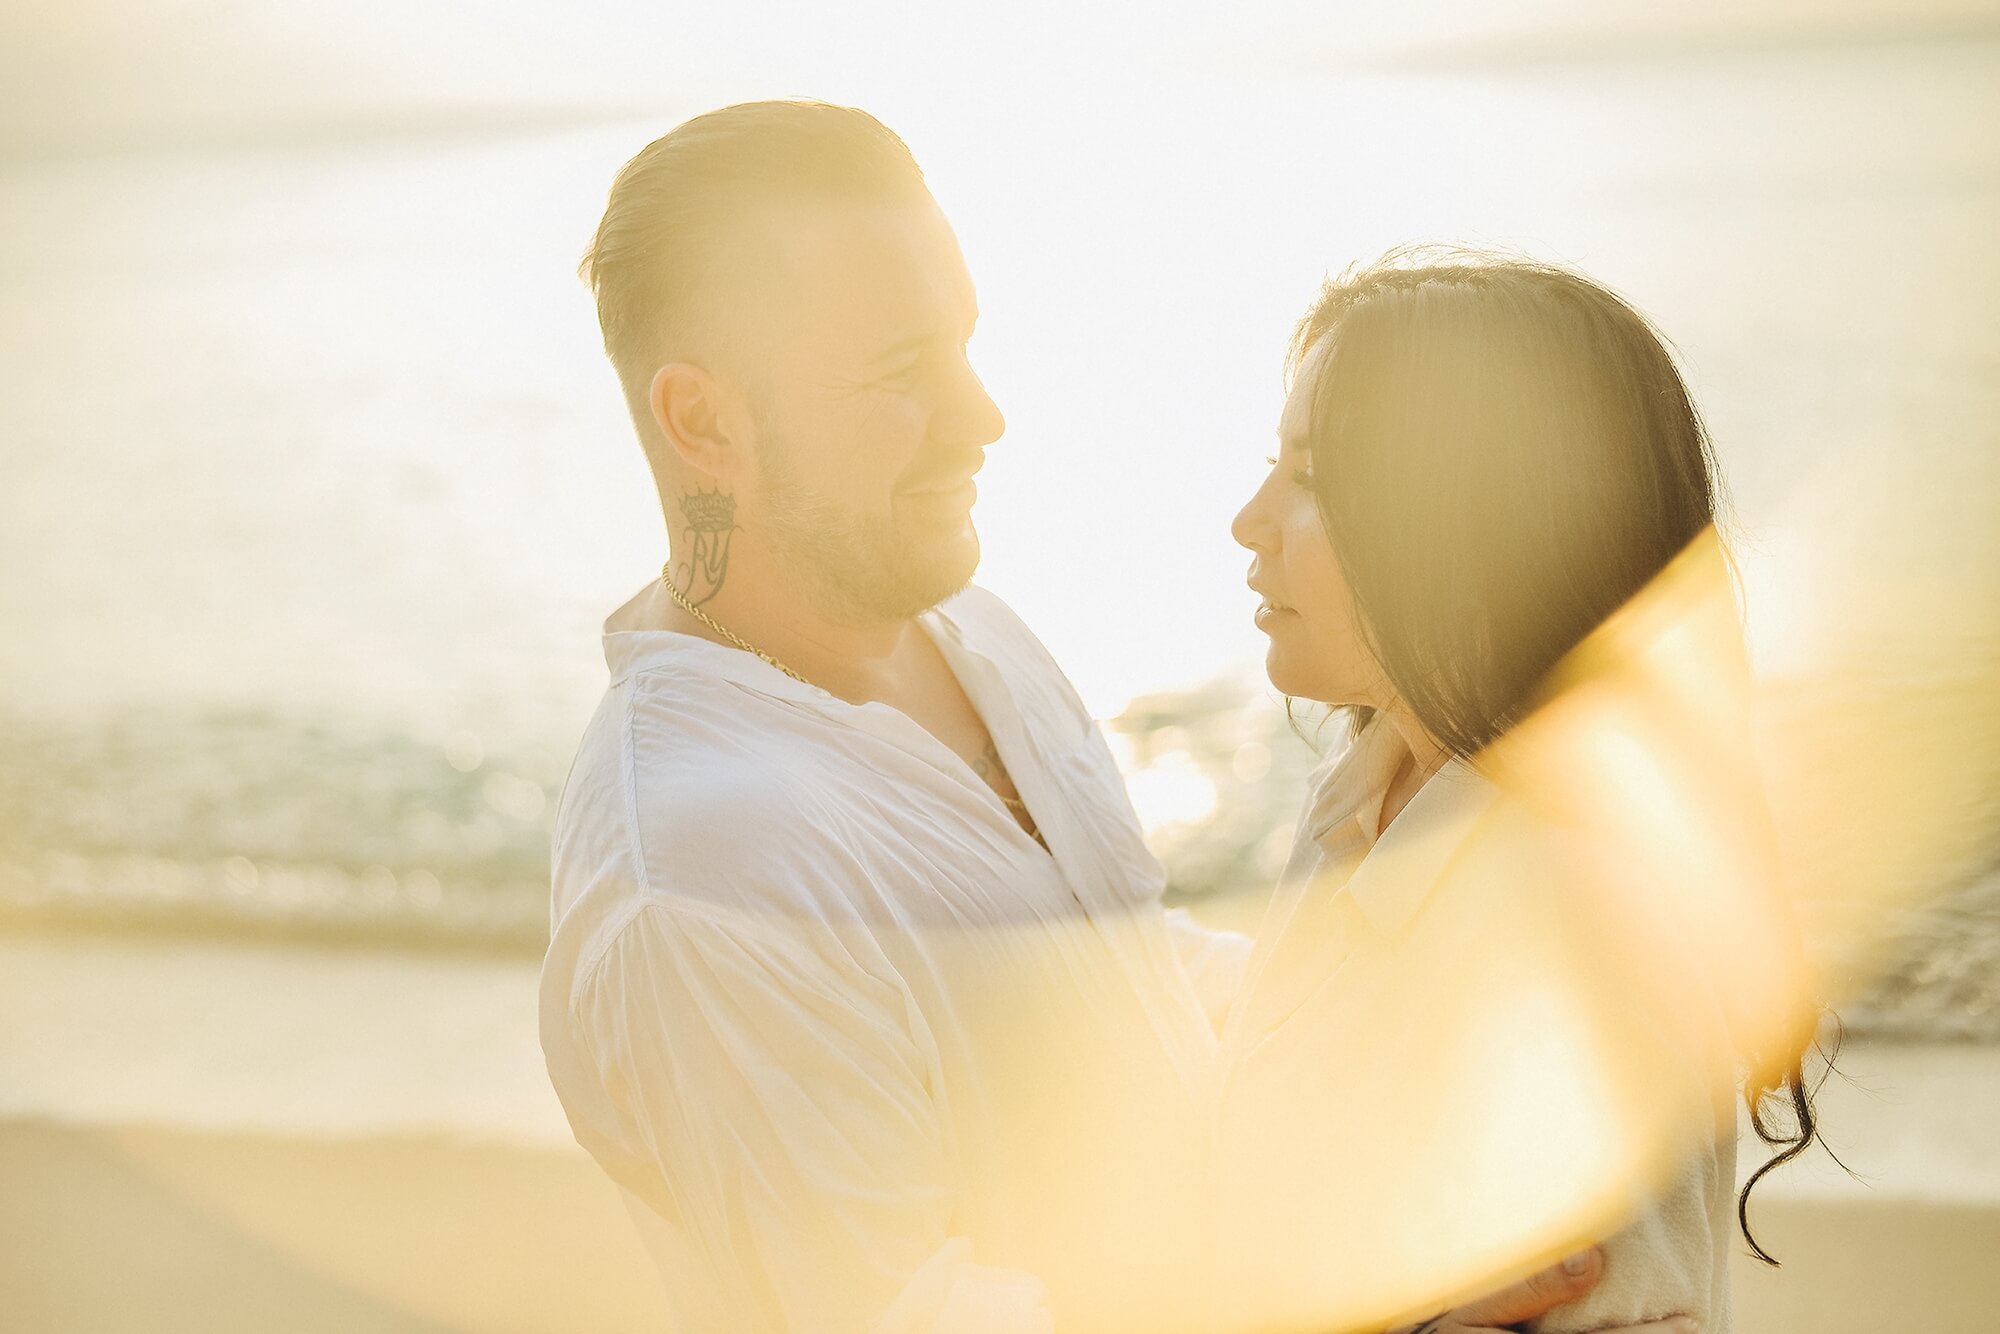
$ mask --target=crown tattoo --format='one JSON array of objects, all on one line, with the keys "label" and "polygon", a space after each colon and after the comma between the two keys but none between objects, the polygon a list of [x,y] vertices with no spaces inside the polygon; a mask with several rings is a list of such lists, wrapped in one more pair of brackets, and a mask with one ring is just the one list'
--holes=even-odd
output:
[{"label": "crown tattoo", "polygon": [[690,527],[697,532],[722,532],[733,529],[736,504],[733,496],[718,490],[692,493],[681,497],[680,504]]}]

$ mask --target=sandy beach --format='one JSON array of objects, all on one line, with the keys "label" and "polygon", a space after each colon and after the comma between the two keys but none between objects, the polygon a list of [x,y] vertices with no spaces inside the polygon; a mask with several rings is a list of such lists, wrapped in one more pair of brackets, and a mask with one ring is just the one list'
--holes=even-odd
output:
[{"label": "sandy beach", "polygon": [[[9,1328],[41,1334],[436,1333],[454,1331],[617,1334],[660,1327],[653,1277],[613,1191],[575,1146],[546,1082],[536,1041],[532,960],[201,939],[17,930],[0,937],[0,1276]],[[1779,1272],[1739,1259],[1737,1328],[1762,1334],[1834,1334],[1902,1328],[1985,1333],[2000,1323],[2000,1139],[1990,1122],[2000,1095],[2000,1046],[1872,1042],[1851,1046],[1821,1100],[1827,1137],[1861,1179],[1847,1177],[1823,1159],[1770,1177],[1755,1198],[1759,1237],[1786,1262]]]}]

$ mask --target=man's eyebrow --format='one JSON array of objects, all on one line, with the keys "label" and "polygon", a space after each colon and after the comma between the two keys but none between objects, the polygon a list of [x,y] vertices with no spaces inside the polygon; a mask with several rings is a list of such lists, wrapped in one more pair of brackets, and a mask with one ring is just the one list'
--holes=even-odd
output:
[{"label": "man's eyebrow", "polygon": [[898,360],[938,340],[938,335],[929,333],[907,336],[898,340],[876,354],[872,360],[873,364],[883,364]]},{"label": "man's eyebrow", "polygon": [[[909,335],[894,342],[875,355],[873,364],[885,364],[902,358],[933,344],[942,344],[952,341],[952,335],[946,330],[935,330]],[[964,337],[969,338],[977,323],[978,313],[975,308],[968,320]]]}]

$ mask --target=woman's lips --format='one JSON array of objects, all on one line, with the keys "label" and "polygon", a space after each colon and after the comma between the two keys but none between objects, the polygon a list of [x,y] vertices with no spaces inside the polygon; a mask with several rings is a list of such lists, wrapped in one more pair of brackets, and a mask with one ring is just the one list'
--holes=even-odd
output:
[{"label": "woman's lips", "polygon": [[1254,621],[1258,628],[1268,633],[1277,625],[1282,623],[1288,618],[1295,618],[1298,613],[1289,607],[1266,598],[1258,607],[1254,614]]}]

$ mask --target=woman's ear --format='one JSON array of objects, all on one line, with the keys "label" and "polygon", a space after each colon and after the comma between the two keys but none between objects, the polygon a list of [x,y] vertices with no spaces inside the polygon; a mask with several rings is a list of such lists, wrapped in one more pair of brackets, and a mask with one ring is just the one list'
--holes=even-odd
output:
[{"label": "woman's ear", "polygon": [[673,362],[659,367],[650,383],[648,401],[654,423],[673,455],[698,473],[721,482],[732,481],[742,466],[744,446],[733,435],[734,415],[727,410],[726,390],[709,371],[690,362]]}]

